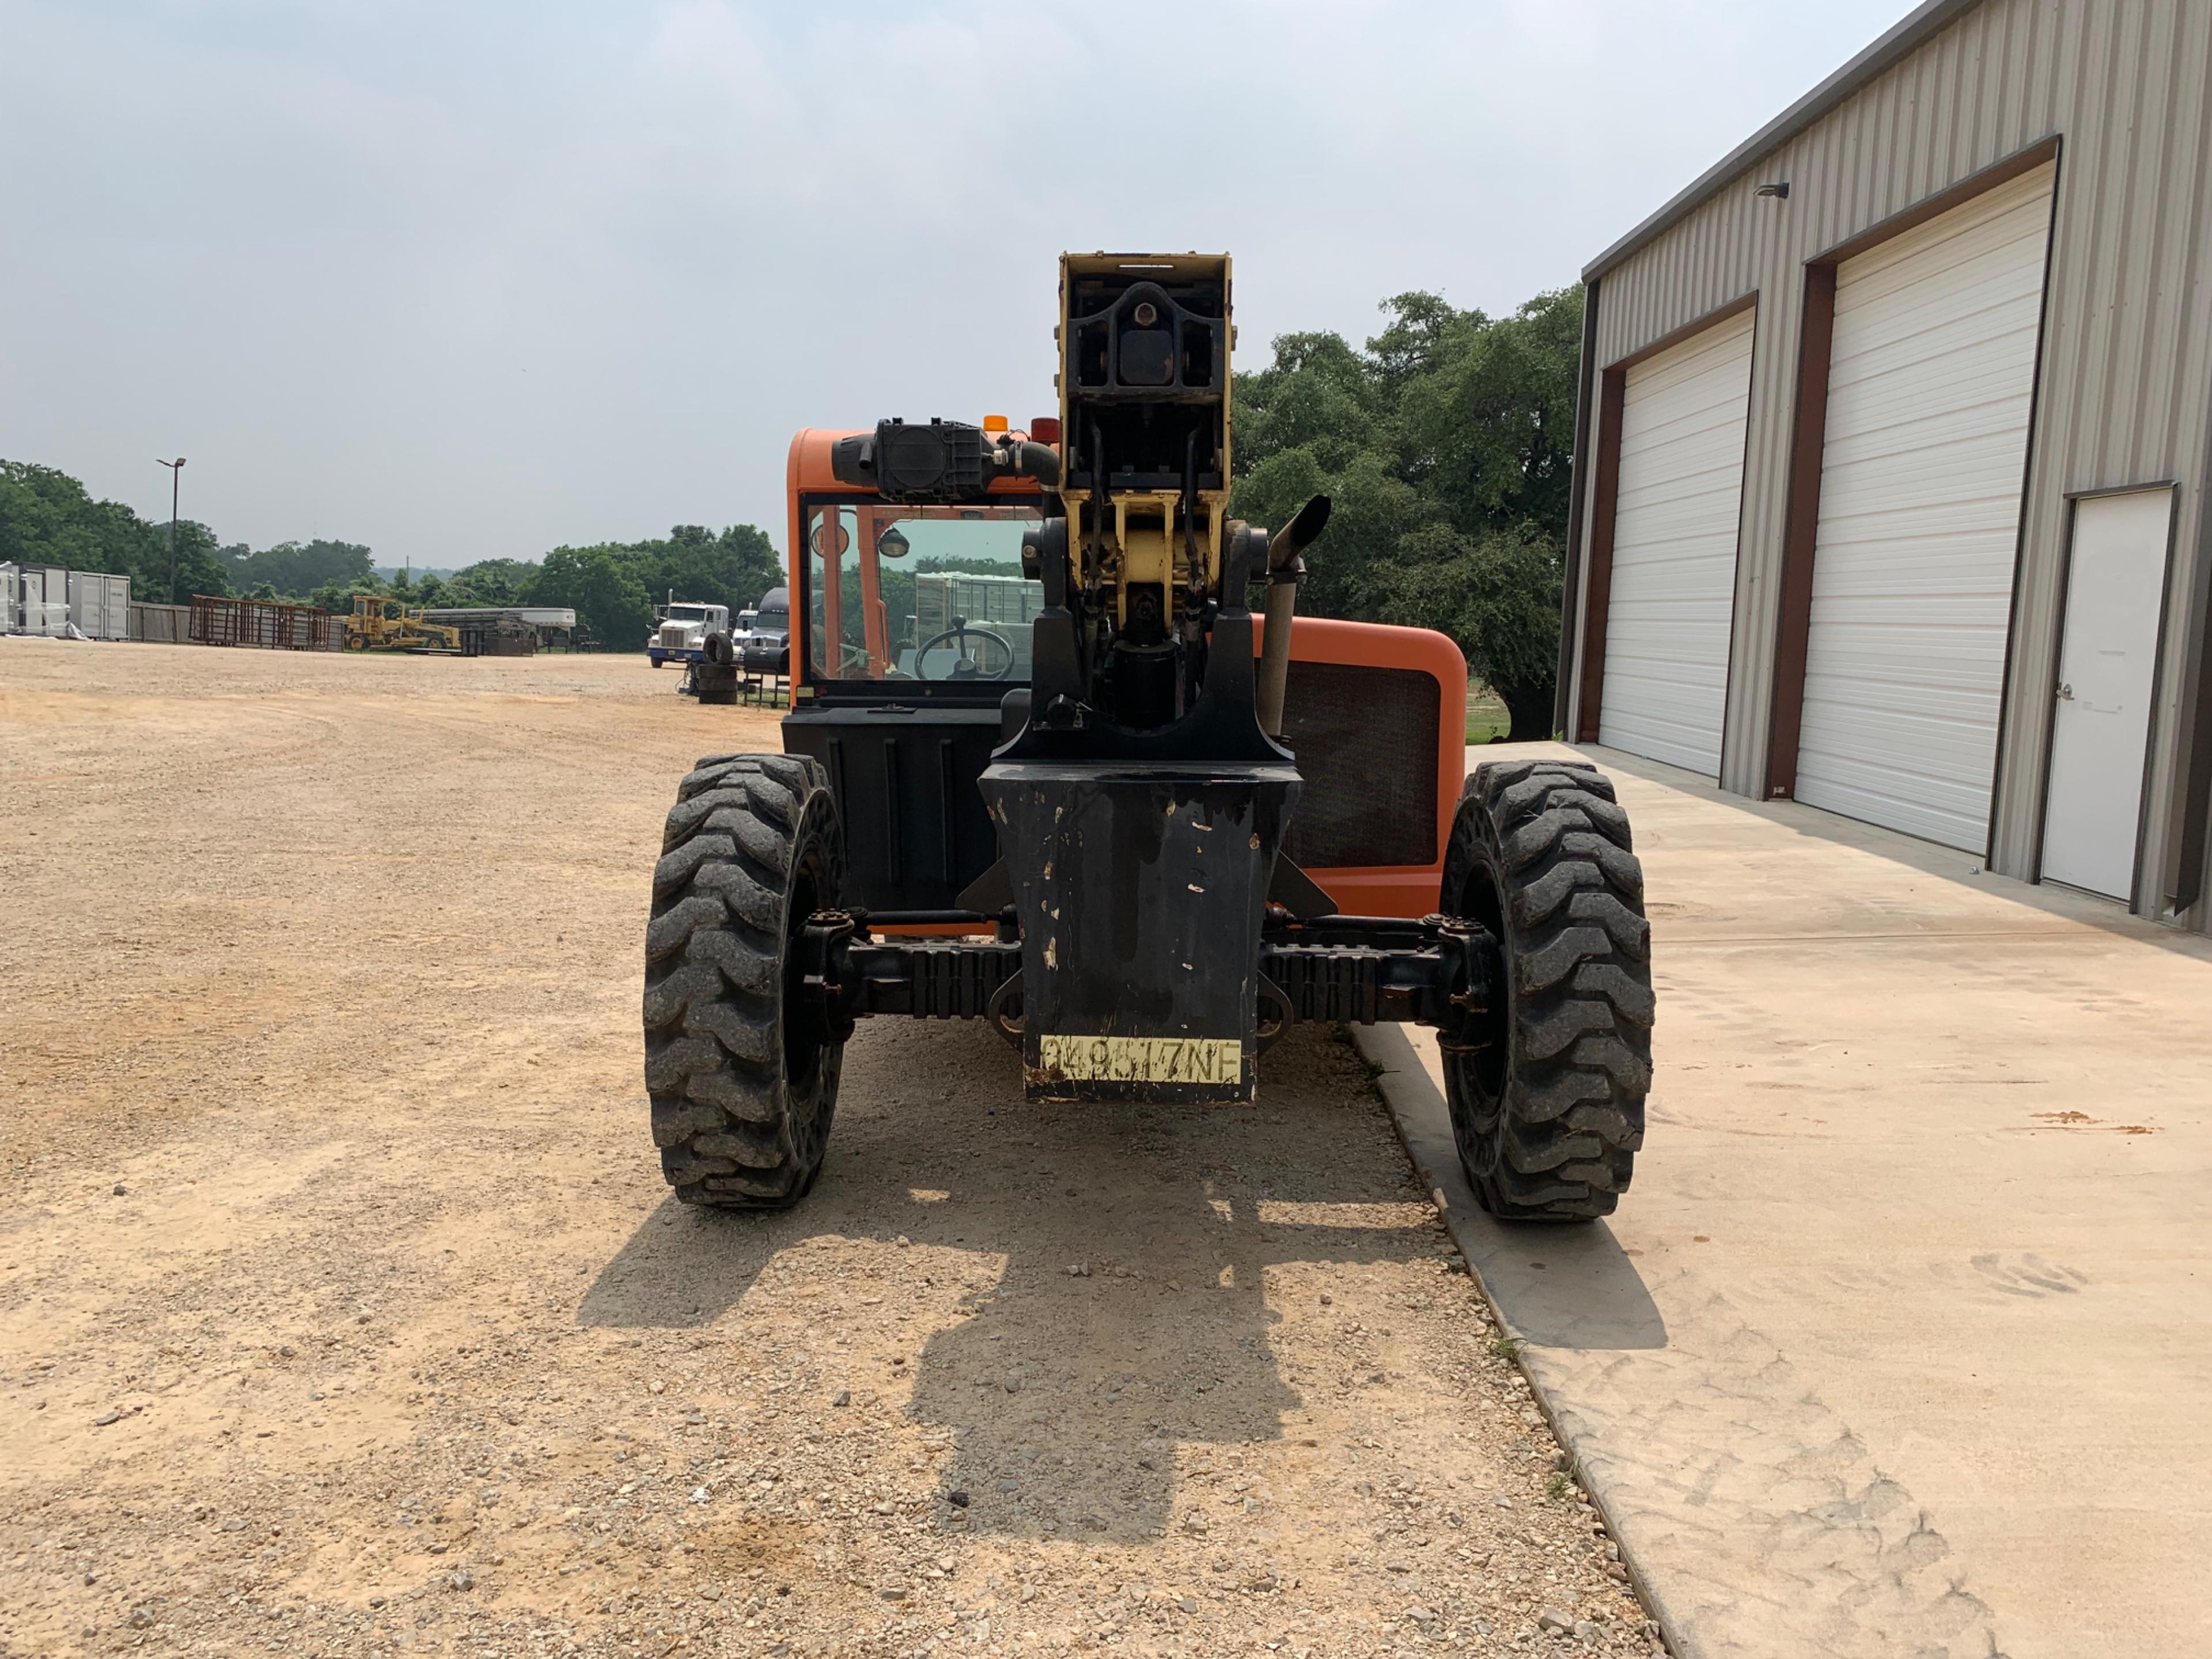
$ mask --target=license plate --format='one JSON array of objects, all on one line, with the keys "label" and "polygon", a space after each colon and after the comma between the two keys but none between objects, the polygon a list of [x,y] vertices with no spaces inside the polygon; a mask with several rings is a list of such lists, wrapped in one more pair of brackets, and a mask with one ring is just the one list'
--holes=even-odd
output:
[{"label": "license plate", "polygon": [[1241,1080],[1244,1057],[1243,1042],[1235,1039],[1106,1036],[1061,1036],[1040,1033],[1037,1071],[1045,1079],[1153,1084],[1236,1085]]}]

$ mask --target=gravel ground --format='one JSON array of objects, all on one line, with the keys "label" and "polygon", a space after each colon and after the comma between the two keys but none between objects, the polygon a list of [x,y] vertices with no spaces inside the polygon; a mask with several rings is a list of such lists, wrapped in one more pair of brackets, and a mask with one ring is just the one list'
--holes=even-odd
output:
[{"label": "gravel ground", "polygon": [[770,714],[695,707],[636,659],[384,659],[0,640],[0,827],[13,849],[0,931],[0,1653],[911,1656],[927,1653],[1647,1654],[1659,1646],[1421,1192],[1356,1054],[1328,1030],[1297,1031],[1268,1055],[1257,1106],[1201,1111],[1026,1106],[1011,1050],[965,1025],[865,1026],[851,1047],[828,1171],[799,1212],[770,1219],[691,1213],[666,1196],[646,1133],[636,1006],[648,873],[674,781],[700,752],[776,744]]}]

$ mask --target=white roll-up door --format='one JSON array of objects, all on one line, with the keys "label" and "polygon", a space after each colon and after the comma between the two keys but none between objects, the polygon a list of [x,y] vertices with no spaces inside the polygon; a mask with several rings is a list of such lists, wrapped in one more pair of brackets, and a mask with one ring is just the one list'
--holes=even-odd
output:
[{"label": "white roll-up door", "polygon": [[1986,843],[2035,372],[2054,173],[2048,167],[2028,173],[1839,266],[1796,793],[1799,800],[1977,853]]},{"label": "white roll-up door", "polygon": [[1623,392],[1617,503],[1605,637],[1605,669],[1599,715],[1601,743],[1717,777],[1720,769],[1753,336],[1753,313],[1747,309],[1626,370]]}]

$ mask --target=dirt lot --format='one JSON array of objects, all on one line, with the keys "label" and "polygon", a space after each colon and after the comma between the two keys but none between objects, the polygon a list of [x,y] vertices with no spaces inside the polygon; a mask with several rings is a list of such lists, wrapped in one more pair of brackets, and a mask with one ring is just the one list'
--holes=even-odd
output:
[{"label": "dirt lot", "polygon": [[1645,1653],[1656,1646],[1419,1190],[1357,1056],[1326,1030],[1297,1035],[1271,1054],[1258,1107],[1203,1112],[1025,1107],[1012,1053],[979,1028],[865,1027],[850,1050],[828,1171],[805,1207],[771,1220],[690,1212],[668,1198],[647,1139],[637,1014],[647,878],[674,781],[699,753],[777,744],[770,714],[695,707],[637,659],[380,659],[0,640],[0,1652],[560,1655],[1025,1653],[1105,1646],[1135,1654]]}]

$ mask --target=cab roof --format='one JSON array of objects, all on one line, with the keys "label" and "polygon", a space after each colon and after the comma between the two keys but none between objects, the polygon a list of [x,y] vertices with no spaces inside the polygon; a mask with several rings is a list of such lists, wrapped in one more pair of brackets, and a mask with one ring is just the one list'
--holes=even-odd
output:
[{"label": "cab roof", "polygon": [[[803,428],[795,434],[790,445],[787,461],[787,483],[792,495],[837,494],[869,498],[875,492],[843,483],[835,477],[831,461],[832,447],[839,439],[864,434],[864,429]],[[1036,496],[1041,490],[1034,480],[1018,477],[997,479],[990,485],[990,494],[1019,497]],[[1016,430],[1012,435],[1024,439],[1028,434]]]}]

